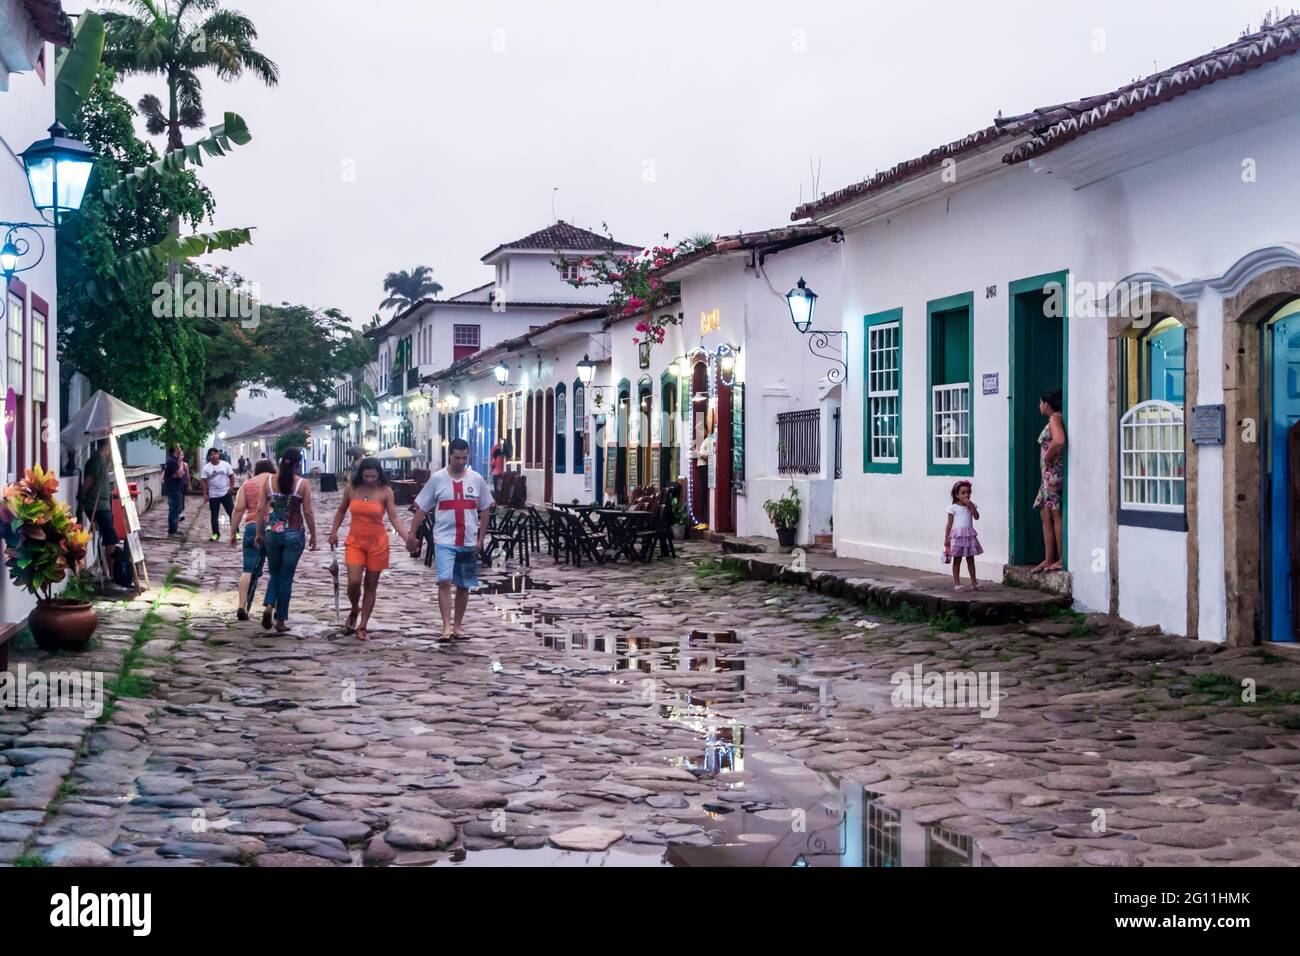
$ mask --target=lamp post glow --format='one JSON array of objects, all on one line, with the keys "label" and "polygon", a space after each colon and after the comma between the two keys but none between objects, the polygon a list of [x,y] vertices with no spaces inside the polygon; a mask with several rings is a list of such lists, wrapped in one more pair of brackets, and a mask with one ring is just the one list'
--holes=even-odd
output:
[{"label": "lamp post glow", "polygon": [[34,207],[54,225],[58,225],[66,214],[76,211],[81,207],[95,160],[95,154],[86,144],[70,137],[66,128],[57,121],[47,129],[51,136],[32,144],[22,155]]},{"label": "lamp post glow", "polygon": [[509,376],[509,367],[503,362],[495,366],[493,372],[498,383],[503,386],[507,384]]},{"label": "lamp post glow", "polygon": [[594,380],[595,372],[597,363],[591,360],[584,354],[583,360],[577,363],[577,368],[580,380],[584,386],[590,386]]},{"label": "lamp post glow", "polygon": [[817,296],[812,290],[807,287],[805,280],[801,276],[795,289],[790,290],[786,297],[793,324],[802,335],[811,329]]},{"label": "lamp post glow", "polygon": [[21,253],[14,238],[9,236],[0,250],[0,270],[4,273],[6,281],[11,280],[16,270]]}]

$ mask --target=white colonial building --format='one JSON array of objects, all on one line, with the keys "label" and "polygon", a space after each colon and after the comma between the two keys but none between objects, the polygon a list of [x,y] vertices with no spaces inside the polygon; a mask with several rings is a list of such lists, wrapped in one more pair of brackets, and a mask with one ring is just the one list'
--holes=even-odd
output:
[{"label": "white colonial building", "polygon": [[[0,393],[7,405],[5,428],[0,437],[4,463],[0,476],[8,484],[36,463],[59,472],[60,381],[57,354],[57,318],[56,254],[53,229],[44,228],[14,233],[31,244],[31,250],[17,261],[18,271],[4,283],[3,367],[0,371]],[[0,0],[0,147],[0,223],[39,223],[44,220],[34,207],[21,153],[36,141],[47,137],[55,116],[54,64],[56,45],[67,46],[71,41],[70,25],[57,0]],[[35,601],[25,592],[11,586],[6,573],[0,586],[0,621],[15,622],[25,618]],[[64,500],[75,500],[75,476],[62,480]],[[0,245],[9,237],[10,227],[0,224]],[[29,269],[39,256],[43,240],[43,259]]]},{"label": "white colonial building", "polygon": [[496,271],[494,280],[448,299],[425,299],[406,309],[367,335],[378,343],[378,359],[375,366],[375,390],[379,400],[378,430],[373,447],[407,446],[423,452],[437,468],[442,442],[450,437],[438,429],[438,414],[449,409],[438,405],[451,396],[423,392],[421,381],[492,344],[519,336],[578,310],[604,304],[610,290],[594,286],[574,287],[557,268],[560,254],[569,260],[610,252],[633,252],[639,249],[561,221],[515,241],[501,244],[481,258]]},{"label": "white colonial building", "polygon": [[1300,200],[1290,176],[1300,140],[1300,18],[1291,17],[1217,51],[1103,95],[1007,119],[799,209],[791,217],[842,230],[842,313],[851,364],[844,400],[844,471],[834,502],[835,545],[839,554],[938,572],[949,489],[957,478],[973,479],[985,577],[1001,578],[1004,565],[1031,564],[1043,556],[1042,531],[1034,502],[1039,483],[1040,394],[1061,388],[1068,439],[1064,510],[1066,558],[1075,605],[1212,641],[1294,640],[1296,622],[1293,577],[1298,477],[1291,469],[1300,442]]}]

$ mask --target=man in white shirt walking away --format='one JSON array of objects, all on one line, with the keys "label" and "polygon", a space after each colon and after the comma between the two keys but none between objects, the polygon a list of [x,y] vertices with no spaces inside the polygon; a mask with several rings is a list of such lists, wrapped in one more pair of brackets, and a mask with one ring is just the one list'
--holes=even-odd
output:
[{"label": "man in white shirt walking away", "polygon": [[[468,466],[469,444],[458,437],[449,443],[449,465],[432,475],[416,499],[416,508],[406,543],[410,553],[419,553],[417,533],[430,513],[434,516],[433,543],[438,584],[438,598],[443,630],[441,640],[463,640],[462,627],[470,589],[478,586],[477,553],[483,547],[488,515],[493,503],[490,486],[480,474]],[[456,587],[454,625],[451,613],[451,587]]]},{"label": "man in white shirt walking away", "polygon": [[218,541],[220,537],[219,512],[224,508],[228,518],[233,518],[233,497],[231,493],[233,484],[234,470],[229,462],[223,461],[217,448],[210,448],[207,453],[207,460],[201,470],[201,483],[210,508],[211,526],[211,541]]}]

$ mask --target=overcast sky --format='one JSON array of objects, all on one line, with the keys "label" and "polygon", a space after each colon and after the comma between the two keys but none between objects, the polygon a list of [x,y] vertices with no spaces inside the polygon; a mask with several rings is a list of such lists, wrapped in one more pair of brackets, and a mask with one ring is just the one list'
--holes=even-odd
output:
[{"label": "overcast sky", "polygon": [[[255,140],[200,173],[217,197],[216,227],[256,226],[253,246],[218,257],[261,286],[262,299],[339,307],[360,324],[375,312],[386,272],[429,264],[449,296],[492,278],[478,259],[495,246],[543,227],[557,217],[593,229],[606,220],[619,240],[644,244],[699,232],[722,233],[780,225],[813,190],[812,164],[820,167],[818,191],[829,192],[989,124],[999,109],[1008,115],[1110,89],[1233,40],[1271,7],[1260,0],[1130,0],[885,3],[868,0],[660,0],[647,4],[556,0],[228,0],[257,23],[260,48],[281,66],[281,85],[270,90],[249,77],[231,85],[204,75],[209,125],[230,109],[246,118]],[[123,90],[134,103],[143,92],[164,93],[159,80],[132,79]],[[240,412],[276,414],[284,403],[244,401]],[[98,5],[64,0],[70,12]]]}]

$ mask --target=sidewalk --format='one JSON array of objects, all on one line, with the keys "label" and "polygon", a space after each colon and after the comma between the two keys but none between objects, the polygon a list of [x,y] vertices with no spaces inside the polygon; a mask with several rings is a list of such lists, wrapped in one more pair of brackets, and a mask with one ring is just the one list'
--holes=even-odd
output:
[{"label": "sidewalk", "polygon": [[804,549],[802,557],[765,550],[772,545],[770,539],[717,537],[724,553],[723,562],[751,579],[801,585],[815,591],[895,612],[907,605],[919,609],[926,617],[950,612],[973,624],[995,624],[1049,616],[1057,609],[1071,607],[1069,595],[1052,594],[1028,588],[1008,586],[1000,583],[982,582],[978,591],[954,591],[950,574],[940,574],[840,557],[814,549]]}]

